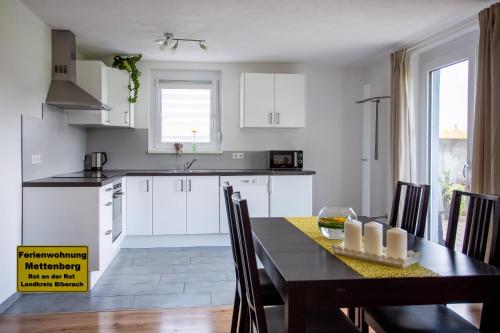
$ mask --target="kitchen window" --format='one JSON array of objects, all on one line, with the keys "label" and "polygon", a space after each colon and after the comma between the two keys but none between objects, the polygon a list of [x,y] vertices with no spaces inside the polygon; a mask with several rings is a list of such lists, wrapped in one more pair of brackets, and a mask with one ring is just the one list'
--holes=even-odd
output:
[{"label": "kitchen window", "polygon": [[174,143],[183,143],[183,153],[220,153],[222,147],[220,127],[220,98],[219,94],[220,78],[220,72],[171,71],[157,71],[153,73],[152,88],[153,92],[150,115],[149,153],[175,153]]}]

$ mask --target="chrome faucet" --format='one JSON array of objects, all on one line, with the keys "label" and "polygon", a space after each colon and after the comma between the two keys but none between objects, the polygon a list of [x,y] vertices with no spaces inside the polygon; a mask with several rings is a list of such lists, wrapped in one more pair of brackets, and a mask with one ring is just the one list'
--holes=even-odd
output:
[{"label": "chrome faucet", "polygon": [[184,163],[184,170],[185,172],[188,171],[197,160],[195,157],[193,160],[189,161]]}]

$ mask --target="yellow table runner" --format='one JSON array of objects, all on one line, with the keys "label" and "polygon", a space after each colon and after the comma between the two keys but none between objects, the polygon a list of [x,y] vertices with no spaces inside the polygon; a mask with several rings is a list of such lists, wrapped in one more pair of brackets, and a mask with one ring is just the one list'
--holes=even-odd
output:
[{"label": "yellow table runner", "polygon": [[343,242],[340,240],[331,240],[322,236],[317,224],[317,217],[287,217],[286,220],[312,239],[347,265],[362,276],[366,278],[387,278],[410,277],[420,277],[437,276],[437,274],[422,266],[418,263],[405,268],[394,267],[364,260],[362,259],[348,257],[340,255],[334,254],[332,246],[333,244]]}]

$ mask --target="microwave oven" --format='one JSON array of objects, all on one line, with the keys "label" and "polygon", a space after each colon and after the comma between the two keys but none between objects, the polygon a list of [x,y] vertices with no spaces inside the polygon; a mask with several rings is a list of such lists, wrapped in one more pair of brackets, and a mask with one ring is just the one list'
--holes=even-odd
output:
[{"label": "microwave oven", "polygon": [[267,156],[267,164],[269,169],[303,169],[303,151],[299,150],[269,150]]}]

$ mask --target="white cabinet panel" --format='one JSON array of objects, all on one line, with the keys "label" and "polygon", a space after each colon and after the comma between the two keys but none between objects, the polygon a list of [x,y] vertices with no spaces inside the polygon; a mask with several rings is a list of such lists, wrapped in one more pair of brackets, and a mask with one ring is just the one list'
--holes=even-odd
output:
[{"label": "white cabinet panel", "polygon": [[273,127],[274,115],[274,74],[262,73],[243,73],[240,78],[241,98],[240,122],[241,127]]},{"label": "white cabinet panel", "polygon": [[186,176],[159,176],[153,178],[153,235],[178,234],[186,234]]},{"label": "white cabinet panel", "polygon": [[187,194],[187,234],[202,234],[219,233],[219,176],[188,176],[186,185]]},{"label": "white cabinet panel", "polygon": [[275,127],[305,127],[305,76],[301,74],[275,74]]},{"label": "white cabinet panel", "polygon": [[147,177],[131,176],[127,178],[127,235],[152,235],[152,177]]},{"label": "white cabinet panel", "polygon": [[226,207],[222,185],[227,183],[233,187],[233,191],[235,192],[239,191],[242,197],[247,200],[250,217],[269,217],[269,205],[268,176],[233,176],[231,177],[221,177],[220,182],[221,183],[220,190],[220,233],[229,233],[228,221]]},{"label": "white cabinet panel", "polygon": [[99,253],[100,267],[107,267],[112,258],[113,250],[112,232],[113,214],[113,184],[108,184],[108,185],[101,187],[99,191],[99,216],[100,214],[99,223]]},{"label": "white cabinet panel", "polygon": [[298,176],[270,176],[270,217],[293,216],[312,216],[312,176],[308,175],[302,175]]},{"label": "white cabinet panel", "polygon": [[129,92],[128,88],[129,80],[129,76],[128,72],[113,68],[107,67],[105,70],[107,74],[108,88],[108,103],[113,108],[109,113],[110,119],[109,125],[116,126],[126,127],[130,126],[130,105],[128,101]]}]

